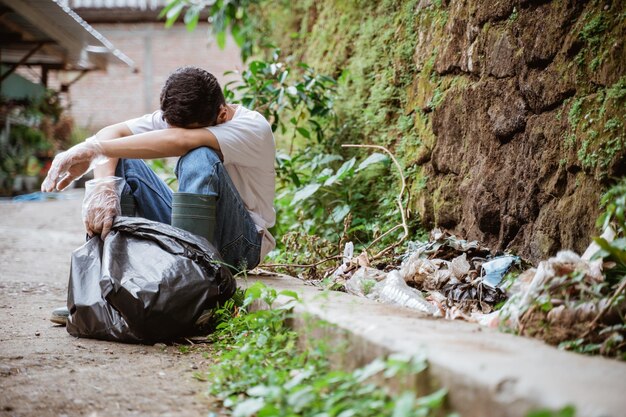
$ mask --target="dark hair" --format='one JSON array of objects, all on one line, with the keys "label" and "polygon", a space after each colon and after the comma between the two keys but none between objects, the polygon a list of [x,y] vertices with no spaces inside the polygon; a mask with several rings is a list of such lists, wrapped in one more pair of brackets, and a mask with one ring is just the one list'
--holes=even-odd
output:
[{"label": "dark hair", "polygon": [[160,97],[160,104],[164,119],[168,124],[178,127],[187,127],[191,125],[206,126],[211,126],[216,124],[220,106],[225,104],[225,99],[217,79],[207,71],[196,67],[186,66],[177,69],[169,76],[162,89]]}]

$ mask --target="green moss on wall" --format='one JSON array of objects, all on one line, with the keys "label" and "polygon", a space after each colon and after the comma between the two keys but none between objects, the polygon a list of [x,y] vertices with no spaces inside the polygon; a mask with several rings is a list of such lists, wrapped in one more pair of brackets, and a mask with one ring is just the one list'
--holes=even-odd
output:
[{"label": "green moss on wall", "polygon": [[[480,208],[469,210],[472,198],[478,198],[485,175],[506,170],[489,164],[515,161],[515,169],[507,172],[527,173],[525,186],[537,193],[510,193],[510,185],[519,180],[500,175],[492,180],[492,188],[502,190],[495,201],[503,207],[502,215],[512,219],[520,231],[515,244],[531,247],[533,227],[542,210],[555,210],[543,195],[553,196],[549,178],[540,178],[559,168],[559,192],[575,192],[575,175],[597,183],[598,195],[613,175],[622,175],[625,143],[626,83],[625,72],[626,4],[618,2],[527,2],[518,7],[498,2],[488,5],[478,2],[455,2],[431,0],[292,0],[282,6],[262,10],[266,38],[296,60],[303,61],[321,72],[340,78],[338,96],[334,104],[341,128],[336,143],[372,143],[386,146],[398,157],[407,175],[412,212],[419,211],[435,223],[448,224],[462,231],[474,230],[476,238],[492,239],[491,244],[507,247],[510,232],[485,234],[475,228],[475,218],[461,219],[461,213],[478,217]],[[434,115],[444,114],[456,123],[460,137],[448,138],[446,159],[455,168],[439,172],[434,162],[445,141],[438,145],[433,129]],[[516,117],[521,120],[508,138],[497,137],[494,128]],[[536,140],[525,128],[536,116],[547,122],[540,124],[543,140]],[[589,201],[581,213],[592,213],[596,196],[585,196],[572,201]],[[390,199],[397,190],[390,186],[375,189],[383,199]],[[552,153],[543,160],[537,153],[547,140]],[[548,238],[573,247],[568,241],[559,239],[556,227]],[[506,152],[524,152],[519,158],[507,158]],[[585,219],[583,227],[592,227],[593,219]],[[522,110],[508,110],[509,101]],[[508,202],[510,194],[521,201]],[[438,123],[438,134],[447,127]],[[460,186],[469,192],[458,195]],[[546,167],[535,166],[542,160]]]}]

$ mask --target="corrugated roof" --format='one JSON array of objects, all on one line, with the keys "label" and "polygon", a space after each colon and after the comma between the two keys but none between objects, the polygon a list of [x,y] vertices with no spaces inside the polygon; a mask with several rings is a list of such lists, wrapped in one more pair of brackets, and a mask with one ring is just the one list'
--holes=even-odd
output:
[{"label": "corrugated roof", "polygon": [[73,11],[68,5],[56,0],[0,0],[0,4],[5,6],[0,21],[0,43],[2,64],[16,64],[38,45],[40,49],[29,57],[24,64],[37,65],[57,65],[64,69],[102,69],[106,67],[107,57],[111,56],[134,69],[135,65],[133,61]]},{"label": "corrugated roof", "polygon": [[167,4],[167,0],[62,0],[65,4],[73,9],[91,8],[92,9],[106,9],[125,8],[141,10],[159,10]]}]

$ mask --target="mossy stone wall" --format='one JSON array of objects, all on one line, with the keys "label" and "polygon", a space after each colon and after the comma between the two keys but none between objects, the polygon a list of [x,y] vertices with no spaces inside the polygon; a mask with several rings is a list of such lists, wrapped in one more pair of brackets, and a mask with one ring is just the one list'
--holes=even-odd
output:
[{"label": "mossy stone wall", "polygon": [[626,1],[430,0],[294,0],[263,11],[269,39],[282,48],[322,72],[338,76],[343,73],[345,80],[340,86],[336,110],[346,127],[344,141],[382,144],[389,147],[403,162],[411,187],[410,207],[426,227],[439,226],[470,239],[478,239],[498,249],[511,249],[536,261],[566,247],[581,252],[596,232],[594,225],[601,193],[614,178],[626,175]]}]

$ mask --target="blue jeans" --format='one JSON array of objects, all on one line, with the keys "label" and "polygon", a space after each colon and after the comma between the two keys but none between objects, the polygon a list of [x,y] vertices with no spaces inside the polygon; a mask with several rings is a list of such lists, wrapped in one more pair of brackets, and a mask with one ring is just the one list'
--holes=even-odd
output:
[{"label": "blue jeans", "polygon": [[[180,192],[211,195],[216,197],[216,219],[214,245],[220,253],[224,261],[235,271],[254,268],[260,261],[260,251],[262,235],[257,229],[240,196],[216,152],[205,146],[193,150],[180,158],[176,167],[176,176],[178,180]],[[130,159],[120,159],[116,169],[116,176],[124,178],[127,183],[123,193],[133,195],[140,215],[145,218],[167,224],[171,224],[172,191],[142,160]]]}]

